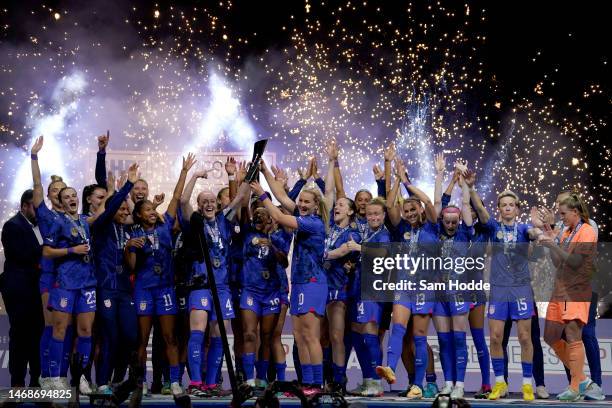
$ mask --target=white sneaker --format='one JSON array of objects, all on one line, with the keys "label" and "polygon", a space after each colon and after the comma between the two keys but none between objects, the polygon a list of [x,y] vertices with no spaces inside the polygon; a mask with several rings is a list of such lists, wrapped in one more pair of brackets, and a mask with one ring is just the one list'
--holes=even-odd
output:
[{"label": "white sneaker", "polygon": [[71,386],[70,382],[69,382],[67,377],[59,377],[62,385],[61,384],[61,389],[70,389],[71,387]]},{"label": "white sneaker", "polygon": [[464,396],[464,387],[460,386],[457,386],[453,387],[451,394],[450,393],[451,399],[456,399],[465,397]]},{"label": "white sneaker", "polygon": [[367,397],[379,397],[383,395],[384,393],[381,380],[378,380],[370,379],[367,384],[367,385],[362,394],[362,396]]},{"label": "white sneaker", "polygon": [[148,396],[150,395],[149,391],[148,384],[145,380],[142,385],[142,395],[144,396]]},{"label": "white sneaker", "polygon": [[49,390],[62,390],[66,388],[64,388],[60,377],[49,377],[47,380],[47,386]]},{"label": "white sneaker", "polygon": [[535,391],[535,395],[537,399],[548,399],[550,396],[545,387],[546,386],[537,386]]},{"label": "white sneaker", "polygon": [[89,383],[85,377],[86,376],[82,375],[79,382],[79,390],[80,394],[85,395],[89,395],[93,393],[93,391]]},{"label": "white sneaker", "polygon": [[440,390],[439,394],[445,394],[447,395],[452,393],[453,389],[453,387],[452,386],[445,383],[444,387]]},{"label": "white sneaker", "polygon": [[172,395],[176,396],[177,395],[183,394],[184,392],[179,382],[173,382],[171,385],[171,389]]},{"label": "white sneaker", "polygon": [[249,385],[249,386],[254,388],[255,386],[256,388],[256,380],[254,379],[250,379],[246,381],[247,385]]},{"label": "white sneaker", "polygon": [[41,389],[46,390],[51,389],[49,388],[50,384],[49,377],[39,377],[39,384],[41,388]]}]

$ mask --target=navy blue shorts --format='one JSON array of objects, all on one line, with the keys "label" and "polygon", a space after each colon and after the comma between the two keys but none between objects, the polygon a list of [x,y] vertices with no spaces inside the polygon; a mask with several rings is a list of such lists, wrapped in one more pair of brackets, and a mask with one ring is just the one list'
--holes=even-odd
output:
[{"label": "navy blue shorts", "polygon": [[142,316],[148,316],[175,315],[178,311],[175,293],[173,287],[161,287],[157,288],[136,288],[134,294],[134,300],[137,307],[137,315]]},{"label": "navy blue shorts", "polygon": [[381,320],[382,308],[383,310],[381,303],[372,301],[357,301],[352,305],[351,316],[351,321],[362,324],[373,322],[378,324]]},{"label": "navy blue shorts", "polygon": [[243,289],[240,301],[240,308],[244,310],[252,310],[258,317],[274,314],[279,314],[281,302],[280,293],[277,291],[267,294],[263,294],[245,289]]},{"label": "navy blue shorts", "polygon": [[290,300],[290,310],[292,315],[300,315],[312,312],[320,316],[324,316],[328,292],[328,286],[325,284],[310,282],[309,283],[295,284],[292,286]]},{"label": "navy blue shorts", "polygon": [[97,311],[96,310],[96,288],[94,287],[79,289],[65,289],[57,287],[51,289],[49,299],[48,308],[51,310],[72,314],[77,314]]}]

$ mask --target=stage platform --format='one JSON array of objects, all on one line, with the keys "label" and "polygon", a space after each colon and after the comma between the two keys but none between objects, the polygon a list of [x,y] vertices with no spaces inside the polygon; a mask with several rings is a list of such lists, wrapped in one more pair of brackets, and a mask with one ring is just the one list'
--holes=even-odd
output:
[{"label": "stage platform", "polygon": [[[558,401],[552,398],[548,400],[538,400],[531,402],[526,402],[521,399],[519,394],[514,394],[509,397],[498,401],[478,400],[469,397],[465,398],[473,407],[486,408],[496,408],[502,405],[510,405],[515,408],[552,407],[572,407],[577,406],[585,408],[600,408],[606,406],[612,406],[612,399],[609,395],[605,401],[583,401],[572,403],[566,403]],[[374,408],[397,408],[406,406],[415,407],[428,407],[432,405],[433,399],[426,399],[414,401],[399,397],[394,393],[388,393],[381,397],[375,398],[345,397],[350,407],[359,408],[369,407]],[[213,408],[228,407],[230,403],[230,398],[212,398],[208,399],[192,397],[192,406],[202,408],[209,407]],[[176,407],[171,396],[143,396],[142,407],[161,407],[165,408]],[[299,400],[295,398],[279,397],[281,407],[300,407]],[[81,397],[81,407],[90,407],[89,398]],[[250,399],[243,406],[252,408],[256,399]],[[19,406],[30,406],[34,408],[34,404],[20,404]]]}]

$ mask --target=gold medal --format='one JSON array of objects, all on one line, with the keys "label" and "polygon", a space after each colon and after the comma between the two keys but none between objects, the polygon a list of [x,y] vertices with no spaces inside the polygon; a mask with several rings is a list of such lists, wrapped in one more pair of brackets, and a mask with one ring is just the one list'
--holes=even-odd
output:
[{"label": "gold medal", "polygon": [[351,228],[353,229],[357,229],[357,224],[355,222],[351,222],[350,225]]},{"label": "gold medal", "polygon": [[219,268],[221,264],[221,262],[219,258],[214,258],[213,261],[213,265],[215,268]]},{"label": "gold medal", "polygon": [[71,234],[73,237],[77,237],[78,235],[78,229],[76,227],[72,227],[71,230]]},{"label": "gold medal", "polygon": [[270,278],[270,274],[268,270],[263,270],[262,273],[262,278],[266,280]]},{"label": "gold medal", "polygon": [[499,230],[496,235],[497,239],[502,240],[503,238],[503,232],[500,230]]},{"label": "gold medal", "polygon": [[406,241],[410,240],[411,236],[411,234],[408,230],[407,232],[405,232],[403,236]]},{"label": "gold medal", "polygon": [[254,237],[251,242],[253,246],[254,245],[255,246],[259,244],[259,239],[258,237]]},{"label": "gold medal", "polygon": [[155,264],[153,268],[154,273],[158,275],[161,275],[162,271],[162,268],[160,264]]}]

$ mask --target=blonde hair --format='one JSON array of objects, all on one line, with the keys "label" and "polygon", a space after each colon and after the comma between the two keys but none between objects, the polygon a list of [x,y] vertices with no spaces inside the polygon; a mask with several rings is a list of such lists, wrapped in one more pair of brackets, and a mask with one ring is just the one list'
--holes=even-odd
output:
[{"label": "blonde hair", "polygon": [[517,194],[510,190],[505,190],[498,195],[497,200],[497,206],[499,209],[500,203],[502,198],[509,197],[513,198],[518,209],[522,206],[521,205],[519,198]]},{"label": "blonde hair", "polygon": [[572,210],[577,210],[580,217],[583,222],[588,223],[589,221],[589,212],[585,202],[579,194],[573,191],[572,193],[559,204],[563,205]]},{"label": "blonde hair", "polygon": [[64,182],[62,177],[57,175],[52,175],[50,176],[51,180],[50,184],[48,185],[47,194],[48,196],[50,192],[52,186],[57,183],[61,183],[65,185],[63,186],[66,186],[65,182]]},{"label": "blonde hair", "polygon": [[367,203],[367,206],[374,205],[378,205],[382,207],[384,212],[386,209],[386,200],[382,197],[376,197],[372,199]]},{"label": "blonde hair", "polygon": [[320,191],[318,188],[304,188],[300,194],[305,193],[309,193],[313,195],[317,206],[317,215],[319,215],[323,221],[327,233],[329,225],[329,211]]}]

